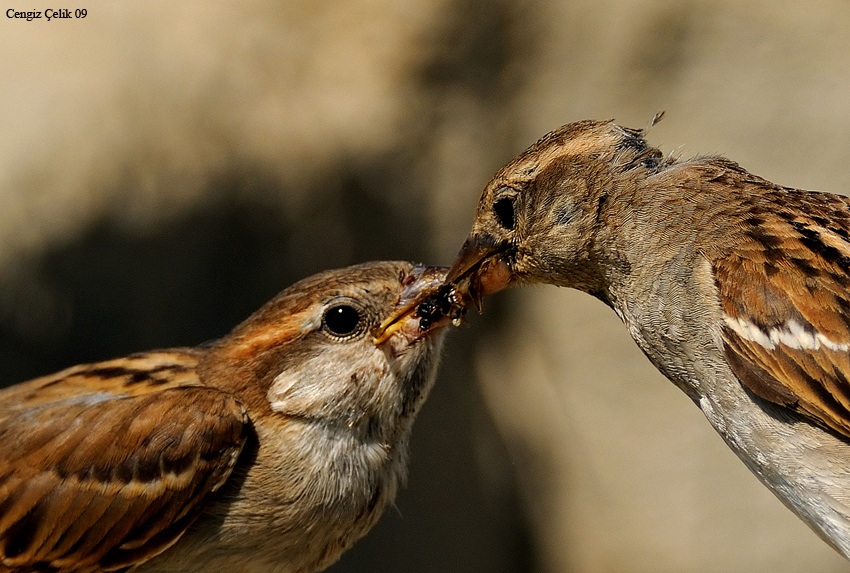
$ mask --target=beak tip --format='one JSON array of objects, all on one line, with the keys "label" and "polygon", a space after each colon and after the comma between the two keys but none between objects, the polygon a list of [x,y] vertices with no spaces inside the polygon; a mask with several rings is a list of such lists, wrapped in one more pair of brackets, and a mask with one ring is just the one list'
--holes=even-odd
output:
[{"label": "beak tip", "polygon": [[404,324],[409,319],[421,319],[419,308],[422,302],[428,298],[434,296],[447,281],[446,273],[449,270],[445,267],[435,267],[419,265],[414,267],[408,275],[402,280],[402,289],[395,307],[390,314],[372,333],[372,343],[377,346],[383,344],[392,337],[394,333],[403,328],[409,328]]}]

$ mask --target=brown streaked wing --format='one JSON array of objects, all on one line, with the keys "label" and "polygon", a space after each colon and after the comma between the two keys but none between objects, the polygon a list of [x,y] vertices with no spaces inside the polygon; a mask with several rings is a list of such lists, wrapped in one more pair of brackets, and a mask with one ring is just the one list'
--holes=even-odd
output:
[{"label": "brown streaked wing", "polygon": [[78,365],[0,390],[0,421],[10,412],[85,394],[103,393],[111,395],[137,395],[159,391],[165,388],[183,386],[202,386],[195,369],[204,352],[194,348],[175,348],[144,352],[106,361]]},{"label": "brown streaked wing", "polygon": [[0,413],[0,566],[22,571],[45,568],[102,570],[120,568],[145,561],[173,544],[198,515],[206,497],[223,483],[231,473],[247,436],[248,419],[243,407],[231,396],[216,389],[188,386],[151,391],[140,395],[110,394],[97,390],[39,403],[32,394],[28,409],[12,408]]},{"label": "brown streaked wing", "polygon": [[[732,321],[743,320],[758,331],[753,335],[742,335],[727,323],[723,325],[722,333],[727,359],[734,373],[746,388],[763,399],[792,408],[812,420],[850,438],[850,307],[847,272],[839,256],[828,257],[803,245],[799,234],[788,230],[780,247],[753,239],[733,254],[713,262],[713,271],[723,313]],[[790,333],[792,324],[800,336],[769,342],[753,340],[772,331]],[[835,244],[837,237],[817,225],[810,225],[811,235],[817,239],[819,234],[830,235],[822,238]]]}]

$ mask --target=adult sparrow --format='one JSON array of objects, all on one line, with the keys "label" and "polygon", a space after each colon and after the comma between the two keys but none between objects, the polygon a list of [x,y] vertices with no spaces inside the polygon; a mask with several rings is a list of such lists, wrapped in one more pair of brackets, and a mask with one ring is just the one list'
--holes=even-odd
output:
[{"label": "adult sparrow", "polygon": [[597,297],[617,313],[640,348],[658,369],[692,399],[729,446],[771,491],[845,557],[850,558],[850,283],[850,201],[845,197],[782,187],[750,173],[723,157],[671,158],[646,143],[644,130],[627,129],[609,121],[580,121],[551,132],[498,172],[483,191],[473,227],[439,296],[426,300],[426,309],[442,308],[431,317],[460,310],[471,300],[516,283],[545,283],[576,288]]},{"label": "adult sparrow", "polygon": [[401,262],[377,262],[317,274],[286,289],[223,338],[206,346],[144,352],[105,362],[77,366],[0,391],[0,571],[208,571],[307,572],[326,568],[374,525],[406,476],[410,428],[434,381],[445,320],[421,325],[412,302],[436,288],[445,279],[445,269],[420,267]]}]

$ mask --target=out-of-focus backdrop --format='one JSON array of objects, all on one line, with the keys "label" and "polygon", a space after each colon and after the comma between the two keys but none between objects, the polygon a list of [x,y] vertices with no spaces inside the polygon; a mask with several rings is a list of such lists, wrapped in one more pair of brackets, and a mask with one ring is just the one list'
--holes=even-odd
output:
[{"label": "out-of-focus backdrop", "polygon": [[[315,271],[372,259],[403,259],[450,264],[469,227],[480,189],[499,167],[547,131],[576,119],[613,118],[632,127],[644,127],[659,109],[668,114],[650,133],[650,142],[682,156],[718,152],[781,184],[838,192],[850,191],[850,4],[844,0],[644,0],[445,0],[149,2],[84,1],[85,19],[27,21],[7,17],[5,10],[45,10],[39,2],[4,6],[0,26],[0,386],[71,365],[154,347],[194,344],[221,335],[283,287]],[[437,388],[415,428],[410,484],[374,531],[331,569],[335,572],[833,572],[850,568],[753,478],[710,428],[697,408],[648,364],[611,311],[589,297],[550,286],[500,294],[449,339]]]}]

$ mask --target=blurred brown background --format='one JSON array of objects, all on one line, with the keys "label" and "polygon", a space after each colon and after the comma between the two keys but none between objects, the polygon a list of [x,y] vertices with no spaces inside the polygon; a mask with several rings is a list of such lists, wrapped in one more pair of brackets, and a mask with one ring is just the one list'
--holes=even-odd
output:
[{"label": "blurred brown background", "polygon": [[[372,259],[398,258],[449,264],[466,234],[480,190],[496,169],[547,131],[572,120],[606,117],[639,128],[662,108],[668,115],[650,134],[651,143],[682,154],[721,153],[781,184],[840,192],[850,191],[850,4],[844,0],[683,1],[671,0],[443,0],[172,2],[120,3],[86,0],[86,19],[23,22],[0,16],[0,384],[8,384],[76,363],[156,347],[193,344],[221,335],[283,287],[315,271]],[[585,295],[549,287],[500,294],[450,338],[438,387],[415,428],[410,484],[376,529],[332,571],[491,572],[846,571],[850,568],[746,471],[689,401],[647,363],[610,310]]]}]

